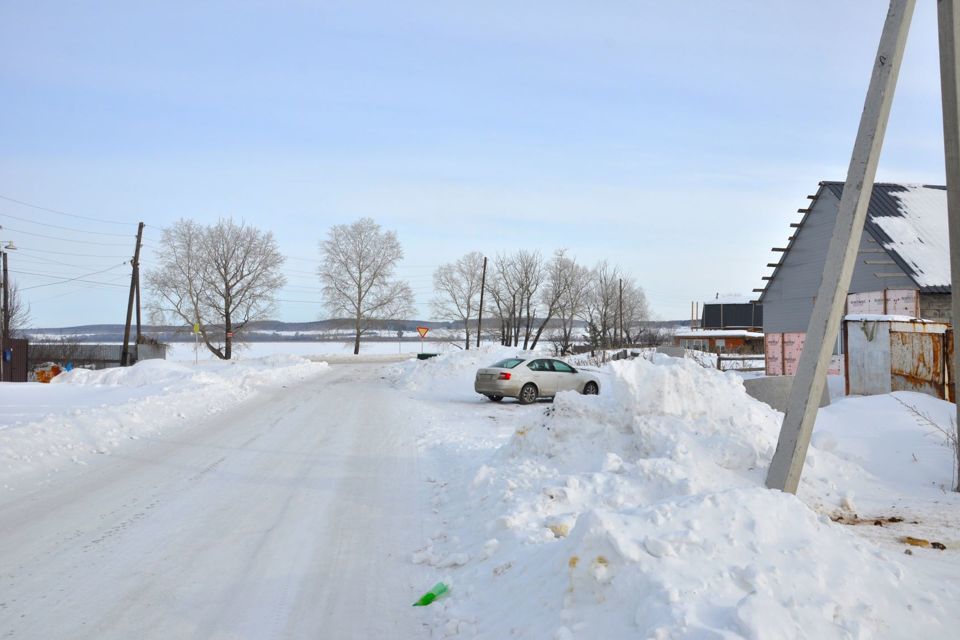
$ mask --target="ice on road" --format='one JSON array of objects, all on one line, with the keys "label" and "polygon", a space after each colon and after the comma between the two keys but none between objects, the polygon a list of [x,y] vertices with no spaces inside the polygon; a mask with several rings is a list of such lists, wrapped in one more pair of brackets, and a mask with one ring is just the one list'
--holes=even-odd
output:
[{"label": "ice on road", "polygon": [[0,498],[0,638],[327,638],[428,637],[429,631],[409,608],[430,577],[425,568],[411,565],[408,552],[424,537],[415,426],[412,415],[397,410],[389,395],[398,393],[377,379],[380,366],[338,365],[324,376],[284,388],[268,390],[193,427],[139,442],[113,456],[101,456],[94,467],[61,473],[49,486]]}]

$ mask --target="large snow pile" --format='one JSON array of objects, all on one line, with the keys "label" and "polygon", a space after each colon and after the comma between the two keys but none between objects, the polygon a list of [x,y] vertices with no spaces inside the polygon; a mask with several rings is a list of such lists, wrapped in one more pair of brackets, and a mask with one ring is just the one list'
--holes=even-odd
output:
[{"label": "large snow pile", "polygon": [[424,392],[432,397],[460,397],[471,394],[477,397],[473,389],[473,385],[476,373],[479,368],[487,367],[504,358],[532,354],[513,347],[506,347],[498,345],[485,345],[478,349],[451,352],[424,360],[412,360],[397,364],[387,372],[393,378],[398,386],[411,390]]},{"label": "large snow pile", "polygon": [[145,360],[131,367],[96,370],[77,369],[57,375],[50,384],[30,383],[0,386],[0,480],[7,488],[14,477],[36,471],[54,471],[69,463],[84,464],[92,454],[108,454],[128,441],[159,434],[171,426],[187,426],[193,420],[228,408],[249,397],[260,388],[280,385],[305,379],[327,370],[327,365],[292,356],[272,356],[238,362],[211,362],[188,366],[162,360]]},{"label": "large snow pile", "polygon": [[[656,356],[650,361],[613,362],[607,392],[596,397],[562,393],[553,404],[522,413],[514,435],[465,483],[434,478],[434,500],[445,522],[413,556],[413,562],[431,564],[453,587],[452,596],[435,604],[434,625],[449,635],[544,638],[794,638],[945,637],[956,620],[956,591],[932,591],[897,558],[812,510],[797,497],[763,489],[763,479],[776,443],[782,415],[747,396],[737,375],[705,369],[688,360]],[[827,452],[812,450],[807,477],[816,489],[837,490],[829,472],[850,464]]]}]

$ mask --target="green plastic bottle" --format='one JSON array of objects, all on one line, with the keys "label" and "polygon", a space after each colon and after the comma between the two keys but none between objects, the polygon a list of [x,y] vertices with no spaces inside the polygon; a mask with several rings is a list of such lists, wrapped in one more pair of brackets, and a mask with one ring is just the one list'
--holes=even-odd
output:
[{"label": "green plastic bottle", "polygon": [[430,604],[438,598],[448,592],[448,587],[444,582],[439,582],[430,590],[421,596],[412,606],[426,606]]}]

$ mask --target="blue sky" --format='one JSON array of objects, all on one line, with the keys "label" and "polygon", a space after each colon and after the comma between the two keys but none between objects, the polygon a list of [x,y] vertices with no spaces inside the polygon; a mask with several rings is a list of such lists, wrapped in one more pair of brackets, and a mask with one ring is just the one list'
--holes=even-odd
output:
[{"label": "blue sky", "polygon": [[[0,196],[106,222],[67,217],[0,199],[0,238],[24,247],[8,259],[39,327],[122,322],[126,303],[124,258],[130,255],[137,220],[148,224],[143,266],[147,270],[162,227],[183,216],[206,222],[228,215],[273,232],[289,261],[278,316],[286,321],[324,318],[316,279],[317,243],[332,225],[370,216],[398,234],[407,254],[398,274],[412,282],[422,317],[428,317],[433,269],[472,250],[493,254],[523,248],[549,253],[562,246],[586,264],[605,258],[622,266],[645,288],[655,315],[664,319],[687,318],[691,301],[758,288],[773,246],[781,246],[818,180],[844,178],[887,3],[879,0],[803,2],[247,2],[6,2],[0,5]],[[934,2],[919,2],[877,178],[881,180],[944,183]],[[65,284],[57,282],[103,269],[107,272]]]}]

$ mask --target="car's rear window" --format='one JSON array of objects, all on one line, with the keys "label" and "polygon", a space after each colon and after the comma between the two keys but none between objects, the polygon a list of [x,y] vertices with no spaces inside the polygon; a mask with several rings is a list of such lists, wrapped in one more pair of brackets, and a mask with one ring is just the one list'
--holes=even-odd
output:
[{"label": "car's rear window", "polygon": [[523,359],[515,358],[509,358],[499,361],[492,365],[493,367],[500,368],[506,368],[511,369],[523,362]]}]

